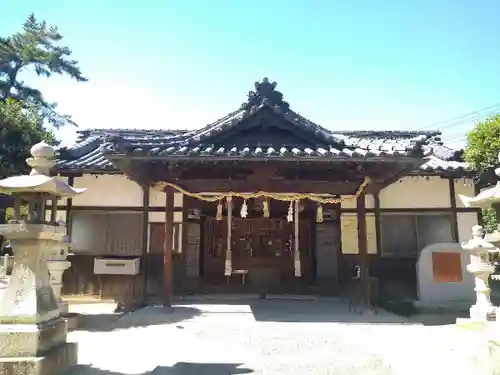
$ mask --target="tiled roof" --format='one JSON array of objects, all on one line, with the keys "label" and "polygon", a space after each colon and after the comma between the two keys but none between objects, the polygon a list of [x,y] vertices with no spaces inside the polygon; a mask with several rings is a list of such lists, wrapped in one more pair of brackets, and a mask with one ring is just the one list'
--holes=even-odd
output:
[{"label": "tiled roof", "polygon": [[[464,172],[468,169],[461,161],[461,153],[444,146],[438,131],[332,131],[318,125],[291,110],[288,104],[282,100],[282,94],[275,90],[276,84],[265,79],[260,83],[256,82],[256,90],[249,93],[247,101],[237,110],[211,124],[197,130],[150,130],[128,129],[101,129],[80,131],[77,145],[60,151],[59,169],[70,170],[116,170],[105,155],[109,153],[125,153],[133,155],[160,156],[197,156],[281,158],[286,157],[316,158],[357,157],[361,158],[380,157],[419,157],[428,159],[421,167],[421,172]],[[246,145],[222,144],[214,142],[217,136],[236,128],[247,119],[260,114],[271,116],[281,116],[301,132],[314,140],[315,146],[296,143],[282,144],[261,142]]]},{"label": "tiled roof", "polygon": [[[61,150],[57,169],[66,170],[83,170],[116,171],[115,166],[105,157],[104,152],[109,145],[107,141],[108,136],[99,129],[94,132],[89,130],[85,131],[87,138],[83,138],[71,148]],[[467,171],[466,164],[460,161],[460,152],[444,146],[438,137],[438,133],[433,133],[436,135],[427,137],[423,147],[428,156],[424,159],[428,160],[419,168],[423,172],[437,173],[454,171],[458,172]],[[239,153],[261,155],[286,155],[287,151],[291,155],[299,154],[304,155],[314,154],[319,156],[326,152],[332,153],[336,151],[320,148],[315,150],[309,149],[304,150],[281,148],[276,150],[262,147],[237,149],[212,149],[208,147],[204,149],[195,147],[184,152],[193,154],[197,152],[201,155],[209,153],[216,155],[227,154],[231,155]],[[357,131],[350,131],[349,136],[345,137],[346,144],[358,145],[369,142],[376,144],[392,144],[388,141],[392,136],[392,142],[403,138],[410,139],[414,137],[415,132],[396,132],[392,131],[384,132],[367,132],[359,131],[359,136]],[[123,129],[114,129],[113,133],[128,141],[134,145],[153,144],[157,146],[150,149],[154,152],[154,148],[162,149],[160,143],[173,134],[163,130],[150,131]],[[167,147],[162,152],[168,152],[172,150]],[[339,132],[335,134],[344,135],[348,132]],[[346,155],[351,150],[346,148]],[[361,151],[351,151],[358,152],[362,157]],[[157,154],[161,155],[162,151]]]}]

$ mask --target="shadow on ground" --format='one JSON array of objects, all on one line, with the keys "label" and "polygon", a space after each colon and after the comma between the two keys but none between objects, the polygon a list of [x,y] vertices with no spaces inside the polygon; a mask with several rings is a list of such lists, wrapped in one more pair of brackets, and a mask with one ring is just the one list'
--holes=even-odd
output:
[{"label": "shadow on ground", "polygon": [[[379,308],[375,311],[369,308],[358,308],[350,312],[347,302],[339,298],[317,299],[254,299],[248,300],[216,298],[206,300],[201,297],[196,299],[179,301],[182,307],[192,306],[203,311],[203,305],[245,305],[249,306],[256,322],[331,323],[364,324],[381,324],[430,325],[428,326],[455,324],[457,317],[465,317],[467,313],[435,311],[423,314],[416,312],[410,315],[399,314]],[[210,314],[217,314],[217,311],[210,311]],[[241,315],[241,310],[233,313]],[[232,312],[223,311],[224,315]]]},{"label": "shadow on ground", "polygon": [[194,318],[202,314],[198,308],[187,306],[164,307],[156,306],[149,306],[137,310],[125,313],[91,314],[81,314],[80,319],[79,330],[93,332],[105,332],[120,329],[124,329],[138,327],[142,327],[165,324],[174,324]]},{"label": "shadow on ground", "polygon": [[[252,314],[256,322],[309,323],[378,324],[385,325],[395,324],[400,325],[426,325],[431,326],[455,324],[457,317],[466,317],[467,313],[447,312],[439,311],[407,315],[395,313],[379,308],[375,311],[369,308],[358,308],[350,312],[348,303],[340,299],[331,298],[327,299],[252,299],[248,300],[224,298],[208,298],[199,297],[187,300],[182,300],[172,308],[156,306],[150,306],[125,313],[82,314],[79,330],[93,332],[107,332],[122,329],[151,326],[165,324],[175,324],[191,320],[202,315],[210,315],[227,314],[231,315]],[[248,306],[243,311],[239,308],[213,308],[221,305],[230,306]]]},{"label": "shadow on ground", "polygon": [[[135,375],[225,375],[248,374],[256,373],[252,369],[241,367],[243,364],[231,363],[195,363],[179,362],[173,366],[158,366],[153,371]],[[126,375],[123,373],[104,370],[87,365],[78,365],[70,371],[67,375]]]},{"label": "shadow on ground", "polygon": [[[317,299],[261,299],[245,300],[217,299],[205,300],[203,298],[190,301],[183,300],[180,305],[184,307],[192,306],[197,308],[203,310],[203,306],[220,305],[249,306],[254,318],[257,322],[266,322],[321,323],[329,323],[378,324],[406,324],[410,323],[407,318],[390,313],[382,309],[378,309],[377,313],[370,309],[357,309],[354,311],[350,311],[347,303],[338,299],[327,299],[323,300]],[[232,312],[225,309],[220,314],[231,314]],[[210,311],[209,314],[218,314],[218,311]],[[239,310],[233,314],[243,314]]]}]

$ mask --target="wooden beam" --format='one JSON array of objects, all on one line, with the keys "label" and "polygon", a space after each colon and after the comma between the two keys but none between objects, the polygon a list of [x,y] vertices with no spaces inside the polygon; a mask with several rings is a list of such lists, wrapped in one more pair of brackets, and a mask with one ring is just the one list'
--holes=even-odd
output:
[{"label": "wooden beam", "polygon": [[167,307],[171,307],[173,294],[173,284],[172,261],[173,234],[174,192],[170,189],[166,189],[166,197],[165,212],[166,216],[165,223],[164,258],[164,301],[163,305]]},{"label": "wooden beam", "polygon": [[457,213],[456,192],[455,187],[455,179],[451,177],[449,179],[448,177],[449,187],[449,192],[451,212],[452,218],[451,222],[452,230],[452,237],[453,241],[458,242],[459,240],[458,216]]},{"label": "wooden beam", "polygon": [[142,223],[141,254],[142,252],[141,260],[142,282],[142,304],[145,305],[147,301],[147,264],[148,242],[149,216],[150,193],[150,189],[149,185],[142,185],[143,197]]},{"label": "wooden beam", "polygon": [[51,212],[50,221],[53,225],[56,224],[57,218],[57,199],[53,198],[55,199],[51,199],[51,209],[50,207]]},{"label": "wooden beam", "polygon": [[369,284],[369,270],[367,246],[367,236],[366,213],[366,207],[365,194],[363,193],[357,197],[357,218],[358,240],[358,258],[360,273],[360,277],[362,286],[363,304],[368,306],[370,297]]},{"label": "wooden beam", "polygon": [[185,281],[187,274],[187,265],[186,263],[188,259],[186,253],[188,246],[188,229],[189,224],[188,217],[188,211],[192,204],[192,198],[188,197],[184,195],[183,197],[182,214],[182,222],[181,245],[182,269],[182,276]]},{"label": "wooden beam", "polygon": [[[406,208],[380,208],[380,213],[411,213],[415,214],[434,213],[451,213],[451,207],[434,207],[412,208]],[[92,211],[101,212],[105,211],[128,212],[142,212],[143,208],[142,206],[87,206],[75,206],[73,205],[71,209],[73,211]],[[456,209],[457,213],[480,213],[481,209],[473,207],[457,207]],[[150,207],[148,212],[165,212],[165,207]],[[341,208],[340,211],[346,213],[355,213],[357,208]],[[68,206],[64,205],[58,206],[58,210],[66,210]],[[374,212],[374,208],[367,208],[367,212],[371,213]],[[340,198],[336,194],[334,198]]]},{"label": "wooden beam", "polygon": [[[73,200],[72,198],[68,198],[66,202],[66,228],[67,234],[71,239],[72,231],[72,206]],[[72,187],[74,186],[74,176],[69,176],[68,179],[68,185]]]},{"label": "wooden beam", "polygon": [[[483,214],[482,216],[482,211],[480,208],[477,212],[477,223],[482,226],[484,225]],[[481,191],[481,189],[479,184],[475,179],[474,182],[474,196],[477,196]]]},{"label": "wooden beam", "polygon": [[381,231],[381,216],[380,201],[380,197],[378,193],[373,195],[374,203],[374,208],[375,230],[376,240],[377,254],[380,255],[382,250]]}]

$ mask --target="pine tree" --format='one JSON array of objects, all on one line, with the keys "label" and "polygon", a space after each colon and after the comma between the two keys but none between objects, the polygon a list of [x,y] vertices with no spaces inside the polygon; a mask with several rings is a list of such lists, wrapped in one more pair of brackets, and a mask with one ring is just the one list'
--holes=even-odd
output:
[{"label": "pine tree", "polygon": [[0,37],[0,100],[4,102],[8,99],[14,99],[23,104],[24,108],[28,108],[35,113],[43,120],[58,128],[66,124],[75,124],[69,115],[59,114],[56,110],[56,103],[48,102],[39,90],[24,83],[18,76],[25,70],[33,69],[39,76],[50,77],[55,74],[62,75],[67,75],[80,82],[87,81],[78,67],[78,61],[71,59],[72,51],[67,47],[59,44],[63,38],[56,27],[50,26],[44,21],[38,21],[32,13],[24,24],[22,30],[8,37]]},{"label": "pine tree", "polygon": [[[43,140],[51,144],[57,144],[54,134],[43,126],[43,122],[38,115],[25,110],[21,102],[10,98],[0,103],[0,178],[5,178],[14,175],[25,174],[29,172],[26,160],[30,155],[30,148],[35,144]],[[9,196],[0,194],[0,223],[4,222],[11,200]],[[0,255],[4,242],[4,237],[0,235]]]},{"label": "pine tree", "polygon": [[[88,81],[81,72],[77,61],[71,59],[72,52],[68,47],[59,45],[63,37],[56,28],[49,25],[44,21],[39,22],[32,13],[24,24],[22,30],[7,37],[0,37],[0,178],[27,173],[26,159],[32,146],[42,140],[52,144],[56,144],[55,135],[44,126],[50,124],[56,128],[69,124],[75,125],[70,116],[61,114],[56,111],[56,104],[45,99],[41,91],[28,85],[20,79],[20,74],[33,69],[39,76],[50,77],[54,75],[65,75],[75,79],[80,82]],[[8,196],[0,194],[0,223],[4,222],[7,209],[11,203]],[[2,246],[3,239],[0,235],[0,251]]]}]

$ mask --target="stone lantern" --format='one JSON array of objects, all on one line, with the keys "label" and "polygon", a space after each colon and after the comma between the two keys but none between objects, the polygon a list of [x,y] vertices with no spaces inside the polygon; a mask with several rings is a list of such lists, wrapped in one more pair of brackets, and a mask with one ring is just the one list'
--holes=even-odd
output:
[{"label": "stone lantern", "polygon": [[[14,265],[9,282],[0,301],[0,374],[57,374],[76,364],[76,346],[66,342],[67,331],[66,323],[60,316],[60,312],[49,277],[49,272],[46,259],[49,254],[60,250],[66,235],[66,227],[57,223],[57,199],[76,196],[86,190],[72,188],[59,178],[50,176],[50,170],[55,164],[55,153],[52,147],[42,142],[32,147],[31,152],[32,157],[27,159],[27,163],[32,169],[29,175],[16,176],[0,180],[0,193],[9,194],[14,198],[14,218],[8,224],[0,225],[0,234],[4,235],[11,243],[14,255]],[[20,210],[23,203],[28,205],[28,220],[21,220]],[[46,220],[46,208],[50,201],[50,219]]]},{"label": "stone lantern", "polygon": [[[498,253],[498,246],[500,246],[500,232],[498,228],[494,233],[484,235],[483,229],[477,225],[473,229],[473,239],[463,246],[464,250],[471,252],[471,263],[466,268],[476,277],[475,290],[477,294],[477,300],[475,305],[471,307],[471,318],[476,318],[483,320],[492,316],[495,310],[490,301],[490,290],[488,280],[494,269],[489,258],[489,253]],[[500,181],[494,187],[483,190],[476,197],[468,197],[461,195],[459,197],[466,207],[472,207],[485,208],[496,207],[500,202]],[[500,167],[495,169],[495,174],[500,177]]]},{"label": "stone lantern", "polygon": [[489,276],[493,273],[494,268],[489,261],[489,254],[498,252],[498,248],[483,238],[484,234],[482,226],[477,225],[472,228],[472,239],[462,245],[463,250],[470,254],[470,264],[466,266],[467,271],[473,275],[475,281],[476,303],[470,309],[470,318],[474,321],[483,321],[494,320],[495,314],[495,308],[492,304],[490,299]]}]

